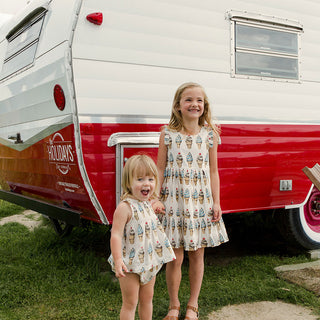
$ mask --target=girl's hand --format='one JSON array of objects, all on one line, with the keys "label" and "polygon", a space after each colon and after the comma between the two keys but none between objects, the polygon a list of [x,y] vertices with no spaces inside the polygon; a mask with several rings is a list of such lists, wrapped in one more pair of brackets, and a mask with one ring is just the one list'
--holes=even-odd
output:
[{"label": "girl's hand", "polygon": [[221,219],[222,215],[222,211],[220,205],[218,205],[214,204],[213,209],[213,217],[212,221],[214,222],[218,222]]},{"label": "girl's hand", "polygon": [[120,260],[116,262],[115,260],[115,274],[117,278],[124,277],[125,277],[125,272],[128,272],[128,270],[122,259],[120,259]]},{"label": "girl's hand", "polygon": [[160,200],[154,200],[156,201],[152,202],[152,207],[155,213],[158,214],[165,214],[165,208],[163,204]]}]

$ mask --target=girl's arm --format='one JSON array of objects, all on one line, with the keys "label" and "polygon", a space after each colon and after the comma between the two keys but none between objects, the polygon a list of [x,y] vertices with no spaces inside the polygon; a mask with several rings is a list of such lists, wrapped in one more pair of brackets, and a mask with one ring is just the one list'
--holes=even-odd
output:
[{"label": "girl's arm", "polygon": [[[159,140],[158,156],[157,158],[158,178],[159,182],[158,186],[158,190],[157,190],[160,197],[161,197],[161,189],[164,179],[164,172],[166,167],[167,159],[167,147],[164,142],[165,133],[163,129],[162,131]],[[155,201],[152,205],[153,208],[156,213],[165,213],[165,209],[163,204],[159,201]]]},{"label": "girl's arm", "polygon": [[220,220],[222,215],[222,212],[220,204],[220,182],[218,169],[217,152],[218,144],[218,140],[214,138],[213,145],[214,146],[209,149],[209,158],[210,172],[211,188],[214,205],[213,208],[213,219],[212,221],[216,222]]},{"label": "girl's arm", "polygon": [[131,214],[131,210],[128,204],[124,202],[121,202],[116,209],[114,214],[110,242],[111,251],[115,265],[115,273],[117,278],[122,277],[126,277],[124,272],[128,272],[128,270],[122,259],[122,240],[126,223],[130,220]]}]

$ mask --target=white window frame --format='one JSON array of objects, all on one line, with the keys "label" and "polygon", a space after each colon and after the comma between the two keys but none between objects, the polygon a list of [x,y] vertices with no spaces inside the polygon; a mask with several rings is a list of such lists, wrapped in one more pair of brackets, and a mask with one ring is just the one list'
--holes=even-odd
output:
[{"label": "white window frame", "polygon": [[[226,17],[230,22],[230,30],[231,34],[230,38],[231,62],[231,77],[237,78],[256,79],[263,80],[300,83],[301,79],[300,67],[301,63],[301,35],[303,32],[303,27],[299,22],[286,19],[284,19],[245,12],[237,11],[229,11],[226,13]],[[273,53],[268,50],[243,49],[236,48],[236,41],[235,37],[236,33],[236,25],[237,23],[242,25],[278,31],[293,33],[297,35],[297,55],[289,54]],[[236,55],[237,49],[241,52],[246,53],[260,54],[264,56],[274,56],[288,58],[296,58],[298,68],[297,75],[297,79],[281,77],[273,77],[266,74],[256,75],[236,73]]]},{"label": "white window frame", "polygon": [[[8,42],[3,65],[0,75],[0,81],[18,72],[20,72],[30,67],[34,64],[35,58],[40,37],[46,12],[47,12],[45,8],[39,8],[28,16],[9,32],[6,38]],[[39,26],[35,27],[38,22]],[[28,32],[30,33],[28,37]],[[35,30],[31,29],[35,28]]]}]

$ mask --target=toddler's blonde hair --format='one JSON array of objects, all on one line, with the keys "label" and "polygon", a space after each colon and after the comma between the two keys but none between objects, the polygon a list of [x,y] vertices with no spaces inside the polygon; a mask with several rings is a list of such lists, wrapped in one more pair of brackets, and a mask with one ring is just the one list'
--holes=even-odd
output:
[{"label": "toddler's blonde hair", "polygon": [[170,130],[176,131],[180,131],[183,127],[183,119],[180,110],[178,110],[182,94],[186,89],[198,87],[202,90],[204,98],[204,111],[199,120],[199,126],[203,127],[206,123],[208,127],[210,127],[218,136],[220,133],[220,127],[212,122],[212,117],[211,113],[209,100],[204,89],[200,84],[192,82],[187,82],[180,85],[176,91],[173,102],[171,115],[170,120],[168,126]]},{"label": "toddler's blonde hair", "polygon": [[123,200],[129,196],[132,196],[132,191],[131,189],[133,178],[137,177],[146,176],[154,176],[155,180],[155,188],[154,192],[151,196],[152,199],[158,197],[157,193],[158,187],[158,174],[157,167],[154,161],[148,156],[144,154],[139,154],[130,157],[126,162],[123,169],[121,187],[122,185],[122,191],[121,200]]}]

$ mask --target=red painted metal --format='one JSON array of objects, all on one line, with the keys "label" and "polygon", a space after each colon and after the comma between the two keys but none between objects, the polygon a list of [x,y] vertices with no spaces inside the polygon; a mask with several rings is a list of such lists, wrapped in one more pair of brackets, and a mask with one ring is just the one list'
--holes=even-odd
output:
[{"label": "red painted metal", "polygon": [[[320,153],[319,145],[320,133],[317,126],[309,125],[286,125],[250,124],[237,125],[222,125],[221,145],[218,150],[219,167],[221,186],[221,205],[224,213],[251,211],[278,208],[302,203],[306,199],[311,183],[301,170],[306,166],[311,167],[320,160]],[[11,189],[20,193],[59,204],[65,201],[73,208],[83,211],[82,218],[100,222],[100,218],[95,209],[80,174],[74,140],[74,129],[72,125],[50,136],[22,151],[16,151],[4,146],[0,146],[0,183],[3,188]],[[80,125],[82,150],[85,167],[93,190],[105,213],[108,220],[112,224],[112,218],[116,203],[116,171],[115,146],[108,147],[107,142],[111,135],[118,132],[151,132],[160,131],[162,124],[113,124],[89,123]],[[149,153],[156,162],[157,148],[125,148],[123,156],[128,157],[135,153],[143,151]],[[292,191],[279,191],[280,180],[292,180]],[[318,225],[318,216],[310,213],[308,217],[310,225]]]}]

